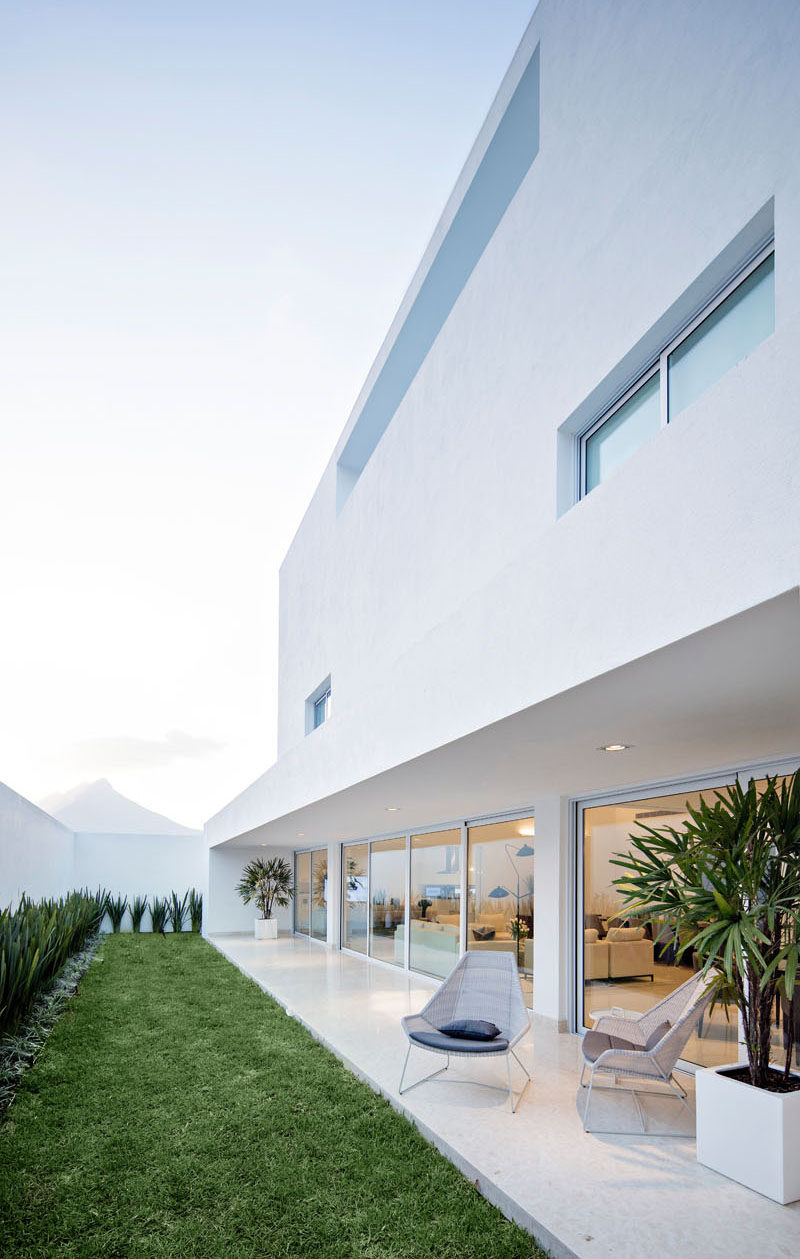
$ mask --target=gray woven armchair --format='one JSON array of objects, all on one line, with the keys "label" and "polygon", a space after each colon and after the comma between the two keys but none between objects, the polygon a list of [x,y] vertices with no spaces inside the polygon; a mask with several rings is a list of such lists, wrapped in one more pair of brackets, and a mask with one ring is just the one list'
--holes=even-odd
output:
[{"label": "gray woven armchair", "polygon": [[[530,1019],[525,1004],[515,959],[510,953],[467,952],[421,1012],[401,1019],[409,1043],[399,1087],[400,1094],[440,1075],[448,1069],[450,1057],[470,1059],[506,1056],[507,1088],[513,1114],[531,1079],[528,1071],[514,1052],[514,1048],[530,1028]],[[495,1024],[501,1031],[496,1039],[485,1041],[468,1040],[446,1035],[439,1029],[456,1020],[484,1020]],[[404,1088],[404,1081],[411,1051],[413,1047],[447,1057],[446,1065]],[[526,1080],[516,1099],[512,1088],[510,1062],[512,1056],[525,1074]],[[505,1088],[477,1081],[452,1080],[452,1083],[474,1083],[505,1092]]]},{"label": "gray woven armchair", "polygon": [[[675,1096],[692,1115],[686,1092],[674,1077],[675,1066],[692,1034],[699,1026],[711,996],[708,987],[710,979],[702,974],[696,974],[638,1019],[629,1019],[608,1015],[601,1017],[583,1039],[583,1066],[579,1083],[583,1089],[587,1066],[591,1069],[584,1114],[584,1129],[589,1132],[589,1113],[593,1088],[614,1087],[595,1084],[595,1075],[604,1073],[617,1078],[648,1081],[668,1085],[669,1095],[661,1089],[637,1091]],[[643,1131],[647,1129],[635,1088],[629,1090],[635,1103]]]}]

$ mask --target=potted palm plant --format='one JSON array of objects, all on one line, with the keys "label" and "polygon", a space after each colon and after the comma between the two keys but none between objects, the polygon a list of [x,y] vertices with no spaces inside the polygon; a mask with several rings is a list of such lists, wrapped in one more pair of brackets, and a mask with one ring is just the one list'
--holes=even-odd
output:
[{"label": "potted palm plant", "polygon": [[294,894],[291,866],[282,856],[266,859],[258,858],[246,863],[237,890],[245,904],[254,901],[258,912],[253,930],[257,939],[277,939],[277,919],[272,916],[275,909],[288,907]]},{"label": "potted palm plant", "polygon": [[713,803],[703,798],[696,809],[687,803],[688,820],[681,828],[640,826],[640,833],[631,836],[632,850],[613,859],[625,873],[615,881],[629,910],[670,922],[677,955],[696,953],[698,965],[708,977],[716,1001],[735,1005],[740,1016],[746,1060],[738,1065],[703,1069],[696,1074],[697,1122],[697,1158],[703,1163],[783,1204],[800,1199],[800,1075],[790,1070],[794,1036],[789,1031],[785,1060],[773,1063],[772,1016],[778,996],[788,1005],[790,1030],[800,993],[797,972],[800,953],[800,770],[782,781],[768,777],[762,791],[753,779],[745,789],[738,783],[714,794]]}]

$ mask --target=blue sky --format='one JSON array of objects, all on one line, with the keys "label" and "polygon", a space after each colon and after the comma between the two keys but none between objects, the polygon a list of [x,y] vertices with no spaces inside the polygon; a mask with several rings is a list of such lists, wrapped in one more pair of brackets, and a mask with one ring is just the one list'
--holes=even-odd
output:
[{"label": "blue sky", "polygon": [[5,454],[0,470],[0,528],[4,602],[0,642],[8,675],[0,736],[0,780],[34,799],[104,775],[125,793],[188,824],[199,824],[268,766],[275,755],[278,567],[531,14],[532,0],[424,4],[89,3],[59,2],[0,7],[1,167],[0,388]]}]

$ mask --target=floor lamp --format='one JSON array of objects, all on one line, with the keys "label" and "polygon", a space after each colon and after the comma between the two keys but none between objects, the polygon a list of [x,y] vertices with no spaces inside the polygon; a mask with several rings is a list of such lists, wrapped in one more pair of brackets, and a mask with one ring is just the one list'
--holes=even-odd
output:
[{"label": "floor lamp", "polygon": [[519,931],[520,923],[520,875],[519,870],[511,854],[514,852],[517,859],[530,857],[534,857],[534,848],[526,843],[516,849],[511,843],[505,843],[505,851],[516,876],[516,894],[500,884],[487,894],[492,899],[502,899],[510,896],[516,899],[516,918],[517,928],[516,951],[518,968],[521,968],[519,953],[521,938]]}]

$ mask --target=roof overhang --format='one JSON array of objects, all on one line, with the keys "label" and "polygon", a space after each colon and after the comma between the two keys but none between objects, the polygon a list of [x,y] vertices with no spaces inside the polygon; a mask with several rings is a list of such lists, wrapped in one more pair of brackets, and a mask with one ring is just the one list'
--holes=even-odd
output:
[{"label": "roof overhang", "polygon": [[[420,756],[224,841],[226,846],[247,847],[261,844],[299,847],[401,832],[453,821],[530,808],[538,796],[551,795],[578,797],[797,757],[800,765],[800,592],[793,590]],[[625,752],[608,753],[598,750],[611,742],[630,745]]]}]

